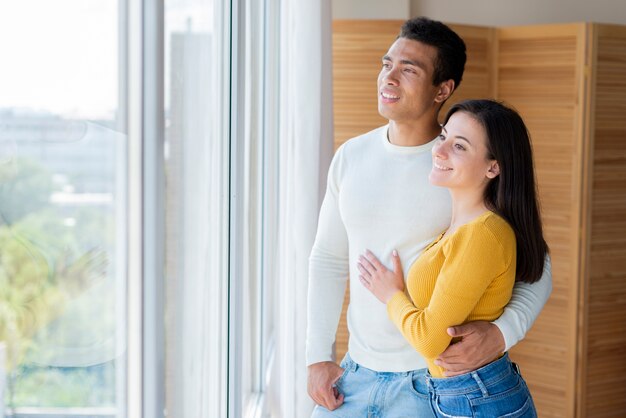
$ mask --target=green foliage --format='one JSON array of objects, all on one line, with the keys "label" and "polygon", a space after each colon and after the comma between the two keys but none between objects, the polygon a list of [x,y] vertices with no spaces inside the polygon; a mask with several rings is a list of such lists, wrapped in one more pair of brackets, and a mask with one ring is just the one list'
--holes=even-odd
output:
[{"label": "green foliage", "polygon": [[22,368],[16,378],[16,392],[14,396],[14,406],[51,407],[115,406],[115,362],[111,361],[102,365],[88,368],[61,368],[39,367]]},{"label": "green foliage", "polygon": [[31,348],[29,341],[36,332],[63,313],[69,301],[89,287],[105,278],[108,262],[105,251],[94,248],[81,254],[73,234],[62,230],[67,229],[55,214],[45,210],[40,213],[31,215],[16,223],[11,227],[0,225],[0,340],[7,341],[9,353],[9,370],[16,364],[21,362],[27,349]]},{"label": "green foliage", "polygon": [[114,307],[115,303],[113,287],[107,282],[115,230],[112,215],[101,208],[94,207],[70,208],[50,204],[50,196],[55,190],[50,171],[30,160],[19,160],[12,170],[0,170],[0,269],[0,342],[4,341],[7,347],[7,363],[5,367],[10,378],[8,383],[7,406],[101,406],[110,404],[116,381],[108,375],[103,387],[102,376],[98,377],[91,368],[40,368],[27,366],[29,357],[54,358],[46,344],[53,340],[60,346],[65,340],[80,344],[96,340],[106,333],[115,333]]},{"label": "green foliage", "polygon": [[41,209],[45,208],[48,204],[50,196],[54,188],[51,174],[46,168],[32,160],[28,159],[16,159],[0,166],[0,213],[4,223],[10,225],[29,214],[35,213]]}]

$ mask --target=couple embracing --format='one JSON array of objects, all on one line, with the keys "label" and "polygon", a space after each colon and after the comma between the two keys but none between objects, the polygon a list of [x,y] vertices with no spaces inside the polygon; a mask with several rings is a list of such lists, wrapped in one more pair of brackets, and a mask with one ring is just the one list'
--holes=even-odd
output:
[{"label": "couple embracing", "polygon": [[[378,111],[390,123],[346,142],[336,152],[329,171],[327,191],[320,212],[318,230],[310,258],[307,340],[308,391],[317,404],[311,418],[334,417],[537,417],[533,401],[519,369],[505,353],[525,336],[551,293],[551,272],[538,208],[530,137],[522,119],[514,110],[493,100],[467,100],[452,106],[439,125],[439,111],[461,82],[466,59],[465,43],[445,24],[422,17],[405,22],[398,37],[383,58],[378,79]],[[348,275],[351,279],[348,323],[350,334],[348,353],[339,367],[332,360],[333,347]]]}]

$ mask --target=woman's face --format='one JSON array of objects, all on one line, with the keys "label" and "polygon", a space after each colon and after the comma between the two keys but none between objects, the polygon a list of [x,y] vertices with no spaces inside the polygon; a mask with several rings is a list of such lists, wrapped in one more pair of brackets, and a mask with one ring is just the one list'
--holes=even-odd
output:
[{"label": "woman's face", "polygon": [[442,132],[432,150],[433,166],[429,178],[430,182],[434,185],[446,187],[452,190],[475,191],[482,193],[488,182],[499,174],[499,168],[496,161],[488,158],[486,129],[469,114],[459,110],[451,116],[446,125],[442,127]]}]

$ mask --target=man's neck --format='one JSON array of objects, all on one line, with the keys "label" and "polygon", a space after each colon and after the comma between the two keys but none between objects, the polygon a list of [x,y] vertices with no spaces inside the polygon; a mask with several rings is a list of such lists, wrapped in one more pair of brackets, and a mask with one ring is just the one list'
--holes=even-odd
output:
[{"label": "man's neck", "polygon": [[433,118],[426,123],[420,123],[418,120],[414,123],[404,123],[393,121],[389,121],[388,139],[393,145],[402,146],[417,146],[425,144],[434,139],[442,131],[440,126]]}]

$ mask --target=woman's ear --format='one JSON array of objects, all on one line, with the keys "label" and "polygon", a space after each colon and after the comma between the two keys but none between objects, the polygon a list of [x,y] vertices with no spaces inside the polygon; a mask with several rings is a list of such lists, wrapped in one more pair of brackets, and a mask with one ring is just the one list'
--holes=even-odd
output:
[{"label": "woman's ear", "polygon": [[486,175],[488,178],[492,179],[496,177],[500,174],[500,171],[498,163],[495,159],[491,163]]}]

